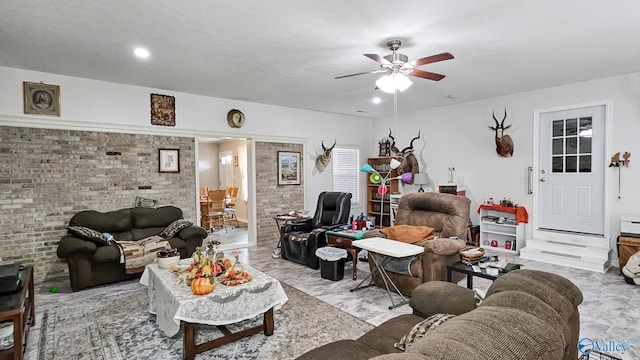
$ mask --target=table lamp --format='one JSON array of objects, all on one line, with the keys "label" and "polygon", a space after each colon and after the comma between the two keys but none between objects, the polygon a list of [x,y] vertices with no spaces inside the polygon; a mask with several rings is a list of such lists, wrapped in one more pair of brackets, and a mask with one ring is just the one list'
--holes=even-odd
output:
[{"label": "table lamp", "polygon": [[416,173],[413,178],[414,182],[414,184],[419,185],[420,185],[418,192],[424,192],[423,185],[425,185],[429,183],[429,179],[427,174],[425,173]]}]

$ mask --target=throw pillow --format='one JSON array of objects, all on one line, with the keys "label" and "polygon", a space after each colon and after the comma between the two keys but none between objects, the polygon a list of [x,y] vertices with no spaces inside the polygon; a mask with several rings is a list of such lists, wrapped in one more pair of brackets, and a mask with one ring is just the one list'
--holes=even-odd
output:
[{"label": "throw pillow", "polygon": [[178,232],[185,228],[190,227],[194,223],[187,220],[182,219],[178,219],[173,222],[164,229],[159,235],[160,236],[164,238],[169,239],[173,238]]},{"label": "throw pillow", "polygon": [[92,241],[99,244],[109,245],[109,241],[103,234],[96,230],[81,226],[69,226],[67,228],[69,232],[78,237],[83,239]]},{"label": "throw pillow", "polygon": [[402,337],[399,342],[394,344],[394,347],[400,349],[398,350],[404,351],[412,344],[419,339],[424,336],[430,331],[434,329],[447,320],[455,317],[455,315],[449,314],[435,314],[417,324],[410,330],[408,334]]},{"label": "throw pillow", "polygon": [[382,229],[382,231],[386,234],[387,238],[407,243],[416,243],[426,239],[434,232],[434,228],[429,227],[425,226],[401,225],[394,226]]}]

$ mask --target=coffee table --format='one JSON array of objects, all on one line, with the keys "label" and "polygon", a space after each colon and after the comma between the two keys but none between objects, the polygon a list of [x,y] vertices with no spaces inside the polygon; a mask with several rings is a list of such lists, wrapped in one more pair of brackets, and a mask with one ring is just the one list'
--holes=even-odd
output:
[{"label": "coffee table", "polygon": [[[183,347],[183,359],[194,359],[196,354],[218,347],[241,338],[262,332],[269,337],[274,332],[274,311],[280,308],[288,299],[280,283],[275,279],[245,264],[244,269],[254,277],[250,282],[236,286],[226,286],[217,282],[215,290],[208,295],[194,295],[189,287],[184,284],[175,285],[176,276],[167,270],[158,268],[157,264],[147,265],[139,283],[148,286],[149,302],[149,311],[156,315],[156,320],[161,330],[168,336],[173,336],[179,331],[181,322],[184,328]],[[200,344],[195,344],[195,324],[213,325],[218,327],[224,335],[219,338]],[[224,326],[263,315],[262,325],[232,333]],[[182,259],[180,265],[188,265],[192,259]]]},{"label": "coffee table", "polygon": [[457,272],[461,273],[466,274],[467,278],[467,289],[473,289],[473,277],[478,277],[488,279],[493,281],[503,274],[501,272],[497,275],[493,275],[486,273],[486,269],[481,269],[481,272],[474,271],[471,266],[458,261],[454,263],[447,266],[447,281],[452,283],[452,272]]},{"label": "coffee table", "polygon": [[[368,251],[370,257],[374,263],[375,267],[368,277],[363,280],[354,288],[349,291],[354,291],[374,285],[373,280],[376,273],[380,274],[385,286],[392,305],[388,307],[390,310],[410,302],[400,291],[386,272],[384,265],[393,258],[401,258],[408,257],[420,254],[424,252],[424,247],[378,237],[371,238],[359,240],[353,243],[354,246]],[[402,301],[395,304],[391,295],[391,288],[401,297]],[[370,280],[367,285],[362,286],[366,280]]]},{"label": "coffee table", "polygon": [[328,231],[325,233],[327,238],[327,245],[330,246],[345,248],[350,254],[352,258],[353,271],[352,280],[357,280],[357,256],[359,249],[353,246],[353,242],[362,240],[366,230],[357,230],[355,231],[349,230],[345,231]]}]

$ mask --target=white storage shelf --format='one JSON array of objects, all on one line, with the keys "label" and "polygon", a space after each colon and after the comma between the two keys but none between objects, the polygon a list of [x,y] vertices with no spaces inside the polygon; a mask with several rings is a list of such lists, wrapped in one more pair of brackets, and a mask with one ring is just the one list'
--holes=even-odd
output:
[{"label": "white storage shelf", "polygon": [[[493,217],[498,218],[503,217],[515,223],[515,214],[501,211],[485,209],[480,208],[480,245],[486,249],[516,254],[523,245],[524,228],[524,224],[507,223],[501,224],[494,221],[486,220],[486,217]],[[511,241],[511,249],[506,248],[507,241]],[[498,246],[491,246],[492,241],[496,241]]]}]

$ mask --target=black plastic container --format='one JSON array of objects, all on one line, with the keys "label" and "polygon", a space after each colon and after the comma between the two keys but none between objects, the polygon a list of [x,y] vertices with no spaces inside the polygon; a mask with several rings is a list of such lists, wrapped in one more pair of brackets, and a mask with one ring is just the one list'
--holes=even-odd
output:
[{"label": "black plastic container", "polygon": [[345,258],[334,261],[329,261],[320,259],[319,258],[320,262],[321,278],[336,281],[342,280],[344,276]]}]

